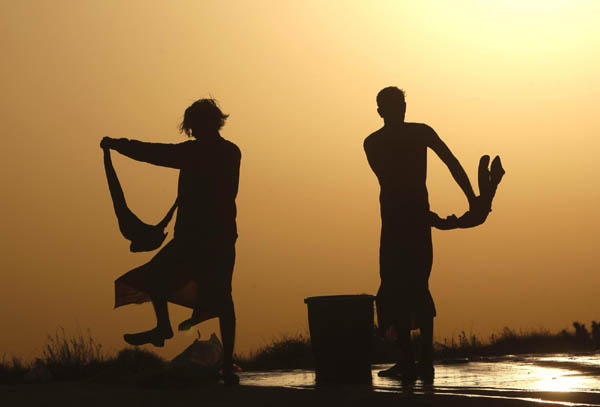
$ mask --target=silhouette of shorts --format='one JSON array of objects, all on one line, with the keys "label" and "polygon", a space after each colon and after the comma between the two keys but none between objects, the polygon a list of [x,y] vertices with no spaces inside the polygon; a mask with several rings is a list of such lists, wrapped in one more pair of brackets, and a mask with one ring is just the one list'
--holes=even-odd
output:
[{"label": "silhouette of shorts", "polygon": [[380,270],[381,284],[378,291],[376,300],[378,321],[380,328],[387,330],[392,324],[397,324],[401,327],[410,327],[412,318],[417,327],[421,326],[424,319],[430,319],[436,315],[435,305],[429,289],[428,282],[432,266],[433,253],[431,233],[428,217],[428,208],[397,208],[395,212],[397,216],[389,216],[382,218],[382,231],[380,249]]}]

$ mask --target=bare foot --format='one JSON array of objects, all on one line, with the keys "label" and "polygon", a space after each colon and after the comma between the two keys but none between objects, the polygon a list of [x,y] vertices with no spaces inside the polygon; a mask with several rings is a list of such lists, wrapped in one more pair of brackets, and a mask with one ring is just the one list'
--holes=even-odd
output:
[{"label": "bare foot", "polygon": [[194,310],[191,317],[190,318],[185,320],[178,325],[178,330],[181,331],[186,331],[190,329],[194,326],[198,324],[204,320],[200,318],[200,313],[195,310]]},{"label": "bare foot", "polygon": [[[169,325],[168,329],[161,329],[160,331],[164,337],[165,339],[169,339],[173,338],[174,334],[170,326]],[[157,329],[159,328],[154,328]]]},{"label": "bare foot", "polygon": [[227,386],[238,385],[240,381],[239,376],[234,373],[231,371],[232,372],[224,373],[223,376],[223,380],[225,385]]},{"label": "bare foot", "polygon": [[138,333],[132,334],[125,334],[123,338],[129,344],[134,346],[138,346],[150,343],[157,347],[163,347],[165,339],[169,339],[173,337],[173,334],[171,330],[165,331],[154,328],[154,329]]}]

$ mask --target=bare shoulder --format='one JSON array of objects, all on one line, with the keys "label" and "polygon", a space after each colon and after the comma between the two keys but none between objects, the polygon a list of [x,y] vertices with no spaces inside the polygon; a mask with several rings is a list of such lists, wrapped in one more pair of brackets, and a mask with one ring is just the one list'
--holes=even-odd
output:
[{"label": "bare shoulder", "polygon": [[433,128],[427,124],[423,123],[407,123],[411,128],[414,133],[424,140],[426,145],[430,146],[434,144],[439,138],[437,134]]},{"label": "bare shoulder", "polygon": [[380,129],[374,132],[367,137],[365,139],[363,144],[365,149],[369,148],[371,146],[375,143],[377,142],[383,132],[383,128]]},{"label": "bare shoulder", "polygon": [[406,125],[412,130],[420,133],[424,135],[435,135],[436,133],[434,129],[430,126],[428,124],[415,122],[407,122]]}]

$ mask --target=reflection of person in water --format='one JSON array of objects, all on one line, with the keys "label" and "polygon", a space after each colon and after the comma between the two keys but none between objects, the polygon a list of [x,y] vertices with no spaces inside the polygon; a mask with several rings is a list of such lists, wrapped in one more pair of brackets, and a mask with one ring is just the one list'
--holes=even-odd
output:
[{"label": "reflection of person in water", "polygon": [[180,130],[194,139],[178,144],[147,143],[133,140],[104,138],[101,143],[101,147],[114,150],[133,159],[180,170],[177,201],[178,211],[175,226],[174,238],[149,262],[125,274],[115,281],[115,307],[133,303],[152,302],[157,320],[157,326],[149,331],[124,335],[125,341],[133,345],[151,343],[156,346],[163,346],[165,340],[173,336],[167,305],[168,301],[193,309],[191,317],[180,324],[179,329],[185,330],[196,324],[213,317],[219,317],[224,350],[224,376],[226,383],[237,383],[237,378],[233,372],[232,358],[235,332],[235,314],[231,291],[232,276],[235,259],[235,244],[237,237],[235,199],[237,195],[241,154],[237,146],[221,137],[219,131],[227,118],[212,99],[201,99],[186,109]]},{"label": "reflection of person in water", "polygon": [[[427,283],[431,270],[433,253],[431,235],[432,216],[429,211],[428,193],[426,188],[427,148],[431,148],[447,166],[455,180],[467,197],[470,207],[475,206],[477,201],[468,177],[459,162],[433,129],[425,124],[404,122],[406,106],[403,91],[395,87],[386,87],[377,94],[378,112],[385,122],[383,127],[365,139],[364,146],[368,161],[378,179],[381,188],[380,199],[382,225],[380,247],[380,272],[381,284],[377,294],[377,312],[379,324],[386,336],[395,339],[400,351],[398,362],[390,369],[380,372],[381,376],[399,376],[412,379],[419,375],[425,380],[433,378],[432,348],[433,332],[433,318],[436,314],[435,306]],[[422,353],[419,365],[415,365],[410,339],[410,330],[420,328],[422,344]]]}]

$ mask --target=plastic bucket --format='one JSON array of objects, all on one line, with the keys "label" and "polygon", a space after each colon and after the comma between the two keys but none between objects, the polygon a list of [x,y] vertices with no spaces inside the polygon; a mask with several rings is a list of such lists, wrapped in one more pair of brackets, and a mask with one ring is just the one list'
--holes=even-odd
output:
[{"label": "plastic bucket", "polygon": [[350,383],[371,383],[371,357],[374,321],[374,297],[370,295],[337,295],[332,296],[309,297],[304,300],[308,307],[308,314],[311,343],[316,365],[316,379],[317,385],[323,384]]}]

